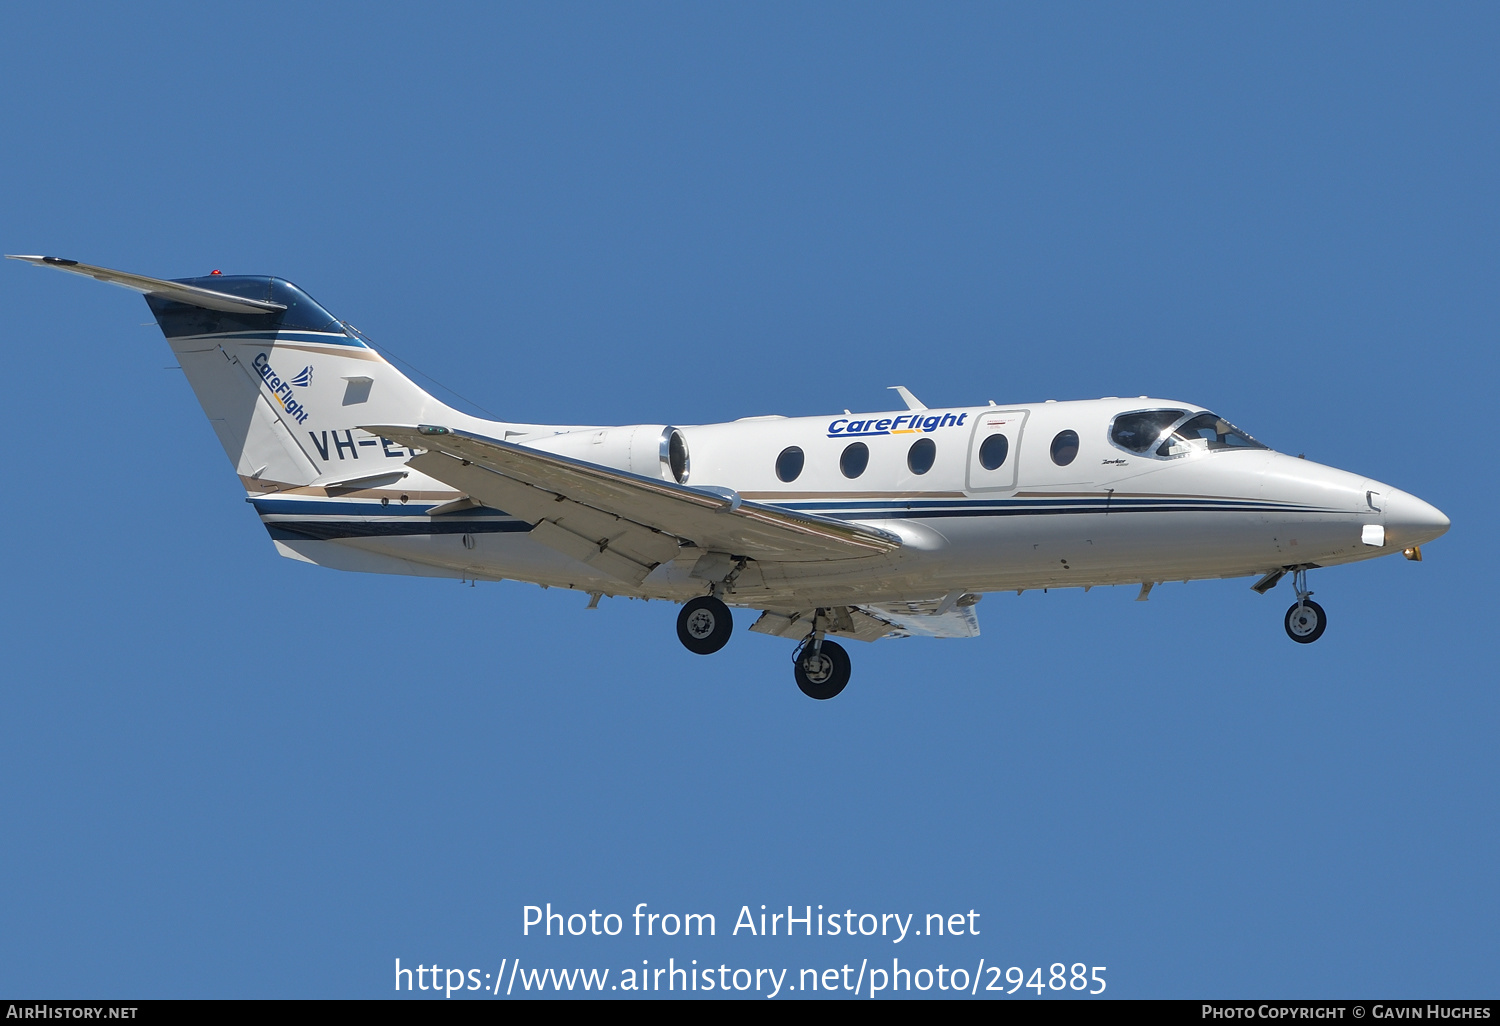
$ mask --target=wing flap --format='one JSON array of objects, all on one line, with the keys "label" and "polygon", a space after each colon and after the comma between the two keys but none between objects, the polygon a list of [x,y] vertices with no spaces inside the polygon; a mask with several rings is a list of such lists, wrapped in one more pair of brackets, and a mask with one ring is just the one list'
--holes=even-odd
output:
[{"label": "wing flap", "polygon": [[900,538],[877,529],[744,501],[732,493],[723,494],[652,479],[465,432],[445,428],[380,425],[364,429],[425,453],[408,461],[411,466],[494,507],[532,523],[549,520],[582,537],[598,541],[615,538],[610,525],[622,521],[634,527],[620,545],[656,560],[665,550],[659,536],[698,547],[763,560],[806,561],[868,557],[898,550]]},{"label": "wing flap", "polygon": [[611,548],[609,538],[597,541],[575,533],[551,521],[544,520],[534,525],[531,536],[538,541],[614,577],[639,585],[653,570],[656,563],[643,563]]},{"label": "wing flap", "polygon": [[872,605],[861,607],[867,614],[885,622],[907,635],[940,638],[966,638],[979,636],[980,630],[974,605],[956,605],[946,601],[910,602],[879,606]]},{"label": "wing flap", "polygon": [[446,455],[429,451],[409,460],[407,466],[461,489],[489,508],[501,510],[533,524],[532,538],[620,579],[638,584],[659,564],[675,558],[680,547],[677,539],[622,517],[585,506],[560,495],[500,475],[473,464],[467,465]]},{"label": "wing flap", "polygon": [[[886,637],[966,638],[979,636],[980,630],[973,605],[957,605],[946,598],[884,605],[838,606],[828,607],[824,626],[828,636],[872,642]],[[783,612],[768,610],[751,627],[751,631],[799,640],[807,637],[813,631],[813,612]]]},{"label": "wing flap", "polygon": [[[849,607],[841,611],[847,614],[847,621],[840,618],[841,623],[830,624],[826,632],[830,636],[872,642],[893,634],[893,625],[854,607]],[[766,610],[749,629],[755,632],[799,640],[807,637],[812,631],[812,615],[786,614]]]}]

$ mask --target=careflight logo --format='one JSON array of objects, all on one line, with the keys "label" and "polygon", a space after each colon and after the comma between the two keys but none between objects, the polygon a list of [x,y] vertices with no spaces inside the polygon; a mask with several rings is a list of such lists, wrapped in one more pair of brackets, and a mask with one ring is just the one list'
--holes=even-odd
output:
[{"label": "careflight logo", "polygon": [[941,428],[963,425],[967,416],[966,412],[957,414],[917,414],[901,415],[894,418],[884,418],[867,420],[835,419],[828,427],[827,437],[869,436],[932,432]]},{"label": "careflight logo", "polygon": [[305,386],[311,382],[312,370],[310,365],[290,380],[284,380],[274,372],[265,353],[258,353],[252,361],[253,366],[271,390],[273,396],[286,412],[300,424],[304,423],[308,415],[307,411],[293,396],[292,385]]}]

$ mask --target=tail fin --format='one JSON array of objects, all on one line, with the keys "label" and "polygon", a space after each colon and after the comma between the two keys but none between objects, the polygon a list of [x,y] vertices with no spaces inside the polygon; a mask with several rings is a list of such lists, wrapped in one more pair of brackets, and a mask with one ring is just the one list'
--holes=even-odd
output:
[{"label": "tail fin", "polygon": [[411,451],[360,431],[357,424],[431,422],[454,412],[411,381],[296,285],[276,277],[214,275],[174,280],[154,279],[51,257],[14,258],[91,277],[142,292],[248,493],[262,493],[299,487],[364,482],[399,473]]}]

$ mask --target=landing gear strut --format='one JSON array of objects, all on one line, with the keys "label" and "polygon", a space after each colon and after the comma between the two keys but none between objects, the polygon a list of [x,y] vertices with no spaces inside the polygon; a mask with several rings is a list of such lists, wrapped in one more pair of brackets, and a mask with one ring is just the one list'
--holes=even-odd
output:
[{"label": "landing gear strut", "polygon": [[1286,612],[1284,623],[1287,634],[1293,641],[1303,644],[1309,644],[1319,639],[1323,634],[1327,624],[1326,614],[1321,606],[1311,600],[1312,593],[1307,587],[1306,569],[1300,569],[1294,572],[1294,586],[1299,600]]},{"label": "landing gear strut", "polygon": [[847,684],[851,675],[851,662],[845,650],[835,642],[825,640],[818,651],[814,652],[811,643],[798,651],[794,667],[794,675],[799,688],[808,697],[819,700],[826,700],[837,696]]},{"label": "landing gear strut", "polygon": [[841,645],[825,639],[823,610],[819,610],[814,619],[815,630],[807,637],[794,654],[794,675],[799,688],[808,697],[819,700],[831,699],[839,694],[847,684],[851,675],[851,663],[848,655]]},{"label": "landing gear strut", "polygon": [[732,630],[732,617],[728,606],[715,596],[701,596],[685,603],[678,617],[677,630],[679,639],[688,650],[699,655],[713,654],[723,648],[730,638]]}]

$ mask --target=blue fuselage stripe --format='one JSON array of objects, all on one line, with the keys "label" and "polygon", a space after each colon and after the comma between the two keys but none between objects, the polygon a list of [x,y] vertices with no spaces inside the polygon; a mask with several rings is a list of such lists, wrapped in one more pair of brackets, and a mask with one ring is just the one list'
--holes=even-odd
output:
[{"label": "blue fuselage stripe", "polygon": [[[427,517],[427,511],[435,507],[437,503],[418,503],[382,505],[375,501],[252,498],[248,500],[262,516],[270,515],[375,517]],[[486,507],[476,507],[456,515],[465,518],[504,518],[509,514]]]},{"label": "blue fuselage stripe", "polygon": [[[463,534],[526,533],[532,526],[497,510],[482,508],[432,518],[426,514],[433,504],[382,506],[370,501],[250,498],[273,538],[333,540],[343,538],[394,537]],[[1163,500],[1153,499],[1093,500],[1007,499],[1002,500],[818,503],[781,504],[785,509],[805,511],[838,520],[920,519],[1146,513],[1340,513],[1328,508],[1268,504],[1249,500]]]}]

